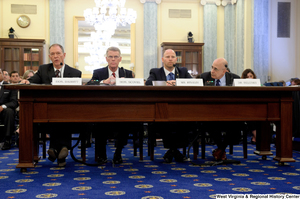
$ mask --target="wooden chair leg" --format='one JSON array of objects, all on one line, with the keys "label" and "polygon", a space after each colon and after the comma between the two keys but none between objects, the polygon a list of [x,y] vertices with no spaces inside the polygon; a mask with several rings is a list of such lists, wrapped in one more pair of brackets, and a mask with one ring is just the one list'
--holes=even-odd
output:
[{"label": "wooden chair leg", "polygon": [[206,141],[205,140],[206,136],[206,132],[201,132],[201,151],[202,159],[205,159],[205,149]]},{"label": "wooden chair leg", "polygon": [[86,137],[87,133],[86,135],[85,132],[83,136],[80,137],[82,137],[80,141],[81,141],[81,157],[83,162],[86,162]]},{"label": "wooden chair leg", "polygon": [[229,154],[231,154],[232,156],[233,152],[233,144],[230,144],[229,147]]},{"label": "wooden chair leg", "polygon": [[43,155],[43,159],[47,158],[46,157],[46,133],[41,133],[42,147]]},{"label": "wooden chair leg", "polygon": [[140,160],[143,160],[143,148],[144,132],[144,126],[142,122],[139,126],[139,130],[140,129],[138,133],[139,145]]},{"label": "wooden chair leg", "polygon": [[247,159],[247,131],[244,131],[243,134],[243,149],[244,159]]},{"label": "wooden chair leg", "polygon": [[184,147],[183,150],[183,154],[185,157],[187,153],[186,152],[186,147]]}]

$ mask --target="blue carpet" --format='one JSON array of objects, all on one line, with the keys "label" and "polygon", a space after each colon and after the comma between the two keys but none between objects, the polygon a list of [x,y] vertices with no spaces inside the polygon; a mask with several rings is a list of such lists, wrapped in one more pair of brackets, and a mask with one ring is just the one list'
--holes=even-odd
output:
[{"label": "blue carpet", "polygon": [[[281,193],[300,194],[300,153],[294,150],[293,155],[296,162],[287,163],[283,166],[279,166],[270,156],[266,160],[262,160],[260,156],[253,154],[255,147],[249,143],[248,148],[248,159],[243,159],[242,145],[235,145],[233,155],[228,155],[229,159],[241,160],[241,164],[230,165],[206,166],[195,166],[190,162],[165,164],[162,157],[166,151],[160,142],[155,149],[155,160],[151,162],[149,156],[144,156],[144,161],[140,161],[138,156],[134,157],[132,145],[129,139],[129,143],[123,151],[122,155],[124,159],[124,163],[113,167],[111,161],[115,149],[112,143],[108,143],[107,150],[109,162],[102,166],[88,166],[73,161],[69,154],[67,161],[67,166],[64,168],[59,168],[56,163],[52,163],[47,159],[41,159],[35,168],[29,169],[25,173],[21,173],[20,170],[15,168],[18,162],[18,148],[13,148],[7,151],[0,151],[0,198],[10,199],[15,198],[29,199],[34,198],[88,198],[92,199],[97,198],[105,198],[122,199],[126,198],[137,199],[166,199],[215,198],[215,194],[272,194]],[[200,156],[194,163],[198,164],[213,161],[211,152],[215,146],[206,146],[206,159],[202,160]],[[87,149],[87,158],[89,163],[94,163],[94,144],[92,147]],[[74,148],[74,155],[80,159],[80,149]],[[144,144],[144,154],[147,155],[147,146]],[[275,149],[272,144],[271,149],[275,156]],[[190,153],[190,157],[194,156]]]}]

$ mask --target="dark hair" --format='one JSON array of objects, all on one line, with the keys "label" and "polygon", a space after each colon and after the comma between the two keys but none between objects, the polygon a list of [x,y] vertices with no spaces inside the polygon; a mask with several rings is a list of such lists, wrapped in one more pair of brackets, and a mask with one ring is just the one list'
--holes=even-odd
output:
[{"label": "dark hair", "polygon": [[19,72],[17,71],[12,71],[10,74],[10,78],[13,73],[18,73],[19,76]]},{"label": "dark hair", "polygon": [[64,49],[62,45],[58,44],[53,44],[49,47],[49,51],[50,53],[50,49],[54,46],[59,46],[64,54]]},{"label": "dark hair", "polygon": [[243,79],[247,78],[247,74],[250,73],[252,74],[254,79],[256,79],[257,78],[255,72],[254,74],[253,70],[249,69],[245,69],[242,74],[241,77]]}]

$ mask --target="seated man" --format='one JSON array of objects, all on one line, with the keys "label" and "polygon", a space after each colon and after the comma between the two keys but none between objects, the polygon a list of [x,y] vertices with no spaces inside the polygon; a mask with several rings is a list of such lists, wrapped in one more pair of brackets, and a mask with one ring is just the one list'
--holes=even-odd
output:
[{"label": "seated man", "polygon": [[18,71],[12,71],[10,74],[10,83],[12,84],[16,84],[20,82],[20,77]]},{"label": "seated man", "polygon": [[[208,131],[212,135],[214,140],[218,147],[218,148],[213,151],[213,155],[216,160],[226,160],[226,154],[225,150],[228,144],[237,142],[239,140],[241,132],[241,122],[204,122],[201,130]],[[233,83],[233,79],[239,79],[240,77],[235,74],[227,72],[226,70],[228,63],[224,58],[219,58],[213,61],[212,67],[210,72],[205,72],[196,77],[203,79],[203,84],[210,86],[231,86]],[[228,132],[224,138],[222,135],[222,131]]]},{"label": "seated man", "polygon": [[2,146],[2,150],[7,150],[11,148],[11,137],[15,129],[15,110],[18,106],[17,94],[17,90],[13,90],[3,89],[5,88],[1,85],[8,84],[8,83],[4,81],[2,70],[0,68],[0,118],[1,120],[4,124],[4,132],[1,132],[1,141],[4,137],[4,145]]},{"label": "seated man", "polygon": [[[184,124],[187,123],[166,123],[168,124],[160,123],[155,123],[149,126],[156,132],[159,131],[163,139],[164,147],[169,149],[164,156],[165,163],[170,163],[175,157],[175,161],[182,162],[187,158],[179,152],[178,148],[182,148],[188,146],[188,141],[187,136],[189,131]],[[166,81],[168,86],[174,86],[177,78],[192,78],[185,67],[176,67],[177,58],[175,52],[171,49],[167,49],[164,53],[162,59],[164,65],[160,68],[154,68],[150,70],[150,75],[147,80],[145,84],[148,85],[152,85],[152,81]]]},{"label": "seated man", "polygon": [[[54,44],[49,47],[49,57],[52,63],[47,64],[39,66],[38,71],[31,77],[27,80],[22,80],[21,83],[25,83],[27,84],[31,83],[40,84],[51,84],[53,77],[59,78],[66,77],[81,77],[81,71],[71,67],[64,63],[64,61],[66,54],[63,48],[60,44]],[[71,147],[71,135],[69,130],[69,126],[62,123],[58,123],[56,124],[52,124],[47,127],[47,130],[51,133],[50,140],[50,146],[48,152],[49,156],[48,159],[53,162],[57,159],[58,165],[62,167],[66,165],[65,159],[68,155],[68,151]]]},{"label": "seated man", "polygon": [[[122,61],[121,53],[120,49],[116,47],[109,47],[106,52],[106,60],[109,66],[94,70],[92,78],[87,84],[88,85],[94,84],[94,82],[98,82],[98,83],[111,85],[115,84],[117,78],[123,78],[121,77],[129,78],[133,78],[132,71],[124,69],[123,67],[119,67],[119,63]],[[117,125],[107,123],[105,124],[100,124],[104,132],[100,134],[101,138],[99,139],[96,139],[96,144],[98,140],[99,144],[97,147],[98,153],[99,154],[98,161],[99,163],[103,163],[107,162],[106,147],[107,140],[110,133],[114,132],[116,136],[116,140],[115,144],[116,148],[113,160],[114,164],[119,164],[123,162],[121,155],[122,150],[127,143],[127,139],[129,134],[130,124],[124,123]]]}]

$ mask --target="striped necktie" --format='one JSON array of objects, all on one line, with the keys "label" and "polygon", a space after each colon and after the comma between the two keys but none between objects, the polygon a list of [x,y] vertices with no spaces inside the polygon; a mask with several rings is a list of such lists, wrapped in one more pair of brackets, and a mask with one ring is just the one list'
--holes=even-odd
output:
[{"label": "striped necktie", "polygon": [[216,86],[222,86],[220,84],[220,80],[218,79],[216,82]]},{"label": "striped necktie", "polygon": [[60,71],[58,70],[56,70],[55,73],[55,77],[62,77],[60,75]]}]

